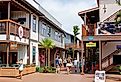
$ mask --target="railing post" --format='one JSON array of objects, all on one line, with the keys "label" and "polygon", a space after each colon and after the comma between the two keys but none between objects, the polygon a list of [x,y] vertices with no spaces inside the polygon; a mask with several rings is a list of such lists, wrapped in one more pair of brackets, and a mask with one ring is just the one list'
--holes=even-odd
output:
[{"label": "railing post", "polygon": [[[9,29],[10,31],[9,27],[10,27],[8,20],[6,23],[6,29],[7,27],[6,31],[6,35],[7,39],[6,37],[7,40],[8,42],[10,38],[10,36],[9,31],[10,33]],[[10,46],[9,42],[7,44],[7,68],[9,65],[9,44]]]},{"label": "railing post", "polygon": [[81,72],[82,70],[81,75],[84,75],[84,60],[83,57],[84,59],[83,54],[84,48],[83,44],[84,46],[83,42],[83,38],[82,36],[81,45],[81,61],[82,65],[81,70]]},{"label": "railing post", "polygon": [[100,40],[99,41],[99,70],[102,70],[102,44]]}]

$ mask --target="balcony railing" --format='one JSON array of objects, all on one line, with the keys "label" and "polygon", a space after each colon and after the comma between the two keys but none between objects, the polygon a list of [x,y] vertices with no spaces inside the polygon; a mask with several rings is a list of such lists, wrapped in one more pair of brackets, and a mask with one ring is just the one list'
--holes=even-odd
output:
[{"label": "balcony railing", "polygon": [[95,34],[96,24],[88,24],[86,25],[82,25],[82,35],[85,36],[94,36]]},{"label": "balcony railing", "polygon": [[75,44],[75,46],[73,43],[69,43],[65,45],[66,50],[67,49],[70,48],[74,48],[76,50],[77,48],[77,50],[81,49],[81,45],[79,45]]},{"label": "balcony railing", "polygon": [[19,36],[18,29],[20,26],[23,27],[23,38],[29,38],[29,28],[22,26],[22,25],[11,20],[0,20],[0,34],[5,34],[9,36],[10,35],[12,35]]}]

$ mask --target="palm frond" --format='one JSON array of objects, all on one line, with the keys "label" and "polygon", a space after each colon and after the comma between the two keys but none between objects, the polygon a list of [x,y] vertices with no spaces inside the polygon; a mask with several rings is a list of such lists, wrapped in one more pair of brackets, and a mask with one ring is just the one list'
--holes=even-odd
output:
[{"label": "palm frond", "polygon": [[39,42],[42,47],[47,48],[53,48],[55,45],[53,41],[49,38],[46,38],[44,39],[40,42]]}]

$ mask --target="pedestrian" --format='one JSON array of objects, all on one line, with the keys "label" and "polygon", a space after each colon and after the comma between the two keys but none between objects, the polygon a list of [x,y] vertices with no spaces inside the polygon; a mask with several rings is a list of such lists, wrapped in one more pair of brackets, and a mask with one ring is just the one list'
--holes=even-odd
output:
[{"label": "pedestrian", "polygon": [[78,61],[75,57],[73,63],[75,72],[77,72],[78,66]]},{"label": "pedestrian", "polygon": [[19,64],[19,75],[20,79],[22,79],[23,71],[23,59],[21,59],[17,62],[15,63]]},{"label": "pedestrian", "polygon": [[73,64],[72,64],[71,60],[68,60],[66,66],[67,70],[67,74],[70,74],[71,68]]},{"label": "pedestrian", "polygon": [[66,67],[67,61],[66,57],[65,59],[64,57],[63,63],[64,67]]},{"label": "pedestrian", "polygon": [[60,71],[62,66],[62,61],[61,57],[58,58],[59,61]]},{"label": "pedestrian", "polygon": [[60,69],[59,70],[60,66],[59,68],[59,62],[58,55],[55,60],[56,68],[56,73],[59,73]]},{"label": "pedestrian", "polygon": [[56,65],[56,74],[59,73],[60,73],[60,66],[58,65]]}]

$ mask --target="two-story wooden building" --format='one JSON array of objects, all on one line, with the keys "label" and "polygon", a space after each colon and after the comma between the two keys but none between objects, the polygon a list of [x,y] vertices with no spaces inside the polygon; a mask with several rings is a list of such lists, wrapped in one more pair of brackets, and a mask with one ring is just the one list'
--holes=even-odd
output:
[{"label": "two-story wooden building", "polygon": [[79,12],[78,15],[84,20],[84,24],[82,26],[82,37],[83,47],[84,51],[82,55],[84,56],[85,60],[85,68],[86,72],[90,72],[93,73],[96,69],[108,71],[112,71],[112,68],[116,67],[117,65],[121,64],[120,57],[121,57],[120,52],[121,52],[120,48],[121,42],[121,37],[120,32],[121,34],[120,28],[120,24],[116,25],[116,23],[115,19],[117,15],[118,11],[120,11],[121,7],[121,6],[117,4],[116,0],[97,0],[97,4],[98,6],[94,8]]},{"label": "two-story wooden building", "polygon": [[51,50],[51,56],[50,60],[54,63],[54,54],[58,52],[55,50],[58,50],[60,55],[62,55],[62,52],[61,52],[64,48],[64,36],[65,38],[64,32],[61,28],[61,24],[52,16],[43,8],[41,7],[39,3],[36,2],[36,0],[0,0],[0,64],[5,64],[1,66],[9,66],[16,63],[19,59],[23,59],[24,64],[36,64],[36,66],[40,65],[39,56],[39,54],[43,49],[38,45],[40,41],[46,37],[51,38],[54,42],[56,46],[56,48]]}]

